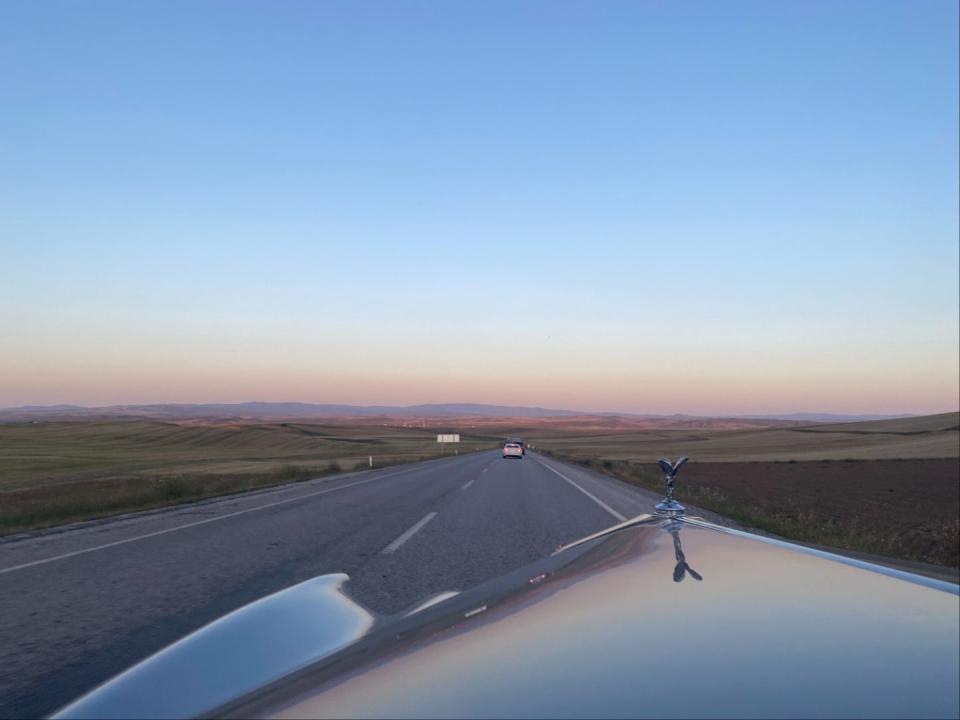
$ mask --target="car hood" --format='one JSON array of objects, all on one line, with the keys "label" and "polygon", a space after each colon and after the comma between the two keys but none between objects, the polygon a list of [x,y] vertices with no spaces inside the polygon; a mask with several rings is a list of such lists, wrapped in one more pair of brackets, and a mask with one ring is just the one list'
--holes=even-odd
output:
[{"label": "car hood", "polygon": [[[644,517],[561,549],[550,558],[401,618],[377,622],[350,643],[257,688],[238,686],[235,700],[199,712],[230,716],[307,717],[955,717],[959,714],[960,630],[957,586],[691,520]],[[248,662],[258,663],[259,649],[253,644],[245,652]],[[145,687],[157,684],[157,676],[139,678]]]}]

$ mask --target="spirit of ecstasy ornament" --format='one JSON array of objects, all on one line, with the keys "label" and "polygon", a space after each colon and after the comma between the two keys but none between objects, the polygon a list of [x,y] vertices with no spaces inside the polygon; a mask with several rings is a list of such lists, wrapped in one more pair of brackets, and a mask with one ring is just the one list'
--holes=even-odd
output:
[{"label": "spirit of ecstasy ornament", "polygon": [[657,513],[663,515],[681,515],[685,513],[685,507],[676,501],[673,497],[675,476],[679,470],[689,459],[685,456],[679,458],[674,464],[669,458],[660,458],[658,462],[661,469],[664,473],[666,479],[667,491],[667,496],[654,507]]}]

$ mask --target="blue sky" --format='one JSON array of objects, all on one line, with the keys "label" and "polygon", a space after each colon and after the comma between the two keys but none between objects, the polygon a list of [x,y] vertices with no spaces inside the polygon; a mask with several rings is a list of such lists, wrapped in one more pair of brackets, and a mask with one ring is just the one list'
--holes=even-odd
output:
[{"label": "blue sky", "polygon": [[930,412],[958,406],[958,3],[920,2],[596,3],[4,2],[0,7],[0,334],[0,404],[271,399],[355,402],[479,401],[660,412]]}]

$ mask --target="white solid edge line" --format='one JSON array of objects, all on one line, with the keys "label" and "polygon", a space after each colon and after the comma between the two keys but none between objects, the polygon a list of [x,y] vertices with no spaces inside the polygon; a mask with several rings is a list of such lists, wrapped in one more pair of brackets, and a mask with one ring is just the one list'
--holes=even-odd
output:
[{"label": "white solid edge line", "polygon": [[383,554],[391,554],[397,550],[408,541],[421,529],[437,515],[437,512],[430,512],[423,518],[397,538],[380,552]]},{"label": "white solid edge line", "polygon": [[141,540],[163,535],[185,529],[191,528],[257,511],[290,503],[299,500],[330,493],[412,471],[417,468],[409,468],[402,470],[377,476],[334,488],[328,488],[323,490],[241,510],[206,519],[100,545],[22,564],[0,569],[0,575],[27,568],[73,557]]},{"label": "white solid edge line", "polygon": [[538,461],[543,466],[555,473],[589,498],[613,516],[622,522],[627,521],[627,517],[615,510],[598,498],[562,473],[542,461]]}]

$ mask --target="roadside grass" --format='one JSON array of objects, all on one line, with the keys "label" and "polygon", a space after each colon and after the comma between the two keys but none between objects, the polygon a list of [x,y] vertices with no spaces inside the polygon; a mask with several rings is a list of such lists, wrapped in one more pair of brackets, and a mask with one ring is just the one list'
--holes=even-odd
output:
[{"label": "roadside grass", "polygon": [[[82,480],[144,475],[213,474],[221,475],[272,472],[284,465],[320,465],[335,461],[349,468],[373,456],[375,465],[384,457],[433,457],[442,454],[433,431],[424,427],[415,429],[370,426],[294,423],[238,423],[204,424],[145,421],[75,422],[0,424],[0,492]],[[483,438],[462,436],[461,452],[492,445]]]},{"label": "roadside grass", "polygon": [[[0,495],[3,501],[0,511],[0,535],[4,535],[68,523],[186,503],[209,498],[304,481],[342,473],[343,469],[336,462],[317,467],[285,465],[277,471],[233,476],[197,475],[146,476],[97,480],[8,492]],[[380,467],[417,461],[407,458],[382,463]],[[362,469],[369,469],[365,462]]]},{"label": "roadside grass", "polygon": [[[681,501],[722,515],[742,525],[796,541],[954,568],[960,566],[960,522],[957,515],[958,460],[936,459],[924,461],[847,461],[711,463],[687,465],[679,479],[677,495]],[[663,475],[655,464],[552,452],[550,454],[657,492],[664,492]],[[927,464],[923,481],[915,485],[921,492],[933,485],[934,498],[911,494],[914,486],[901,491],[899,500],[888,478],[896,475],[908,480],[910,471],[918,462]],[[807,485],[797,490],[798,481]]]},{"label": "roadside grass", "polygon": [[[0,425],[0,536],[134,511],[141,511],[333,475],[370,469],[369,457],[374,456],[374,469],[441,457],[433,430],[280,423],[273,425],[201,425],[129,421],[104,423],[79,422]],[[489,437],[463,437],[458,452],[463,454],[495,446]]]}]

